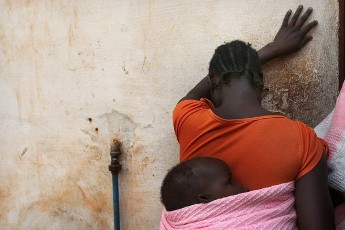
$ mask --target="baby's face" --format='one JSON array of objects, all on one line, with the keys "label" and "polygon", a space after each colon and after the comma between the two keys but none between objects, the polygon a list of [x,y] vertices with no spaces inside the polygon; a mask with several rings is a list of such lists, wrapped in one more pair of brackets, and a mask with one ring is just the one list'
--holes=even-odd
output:
[{"label": "baby's face", "polygon": [[204,167],[204,173],[207,173],[204,179],[206,180],[206,193],[212,197],[212,199],[217,199],[245,192],[248,192],[248,189],[244,187],[238,182],[232,179],[231,171],[227,164],[221,161],[213,162]]}]

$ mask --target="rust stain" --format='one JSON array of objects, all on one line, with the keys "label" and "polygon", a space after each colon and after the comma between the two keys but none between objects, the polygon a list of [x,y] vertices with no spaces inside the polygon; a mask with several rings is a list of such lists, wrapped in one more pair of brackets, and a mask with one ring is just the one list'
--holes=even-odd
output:
[{"label": "rust stain", "polygon": [[104,193],[98,192],[100,193],[97,193],[91,198],[87,195],[85,191],[78,185],[77,186],[82,196],[83,201],[87,204],[88,207],[92,209],[95,214],[103,212],[106,206],[107,202],[107,197],[109,196],[104,196]]},{"label": "rust stain", "polygon": [[72,24],[70,26],[69,40],[69,44],[72,45],[73,40],[74,42],[75,36],[75,30],[78,23],[78,10],[76,6],[75,6],[73,10],[72,20]]},{"label": "rust stain", "polygon": [[43,26],[44,28],[45,33],[50,37],[51,36],[50,27],[49,29],[49,25],[46,21]]},{"label": "rust stain", "polygon": [[88,160],[87,158],[88,163],[92,164],[92,161],[99,160],[102,158],[102,152],[100,148],[96,145],[92,145],[88,144],[86,146],[86,151],[88,154]]},{"label": "rust stain", "polygon": [[10,196],[10,191],[5,191],[3,186],[1,189],[0,187],[0,202],[1,200],[0,205],[1,210],[0,213],[0,219],[4,217],[4,216],[9,210],[8,200],[10,199],[11,195]]},{"label": "rust stain", "polygon": [[[24,222],[28,215],[36,210],[50,216],[61,219],[66,218],[68,219],[68,222],[80,222],[84,225],[87,224],[89,230],[95,227],[93,222],[97,222],[97,229],[109,229],[110,227],[107,222],[106,214],[110,213],[111,206],[106,204],[110,201],[109,195],[102,192],[98,192],[91,195],[84,191],[81,187],[77,185],[66,190],[60,193],[53,196],[42,196],[41,199],[36,201],[32,203],[26,208],[22,208],[20,212],[19,219],[20,223]],[[79,212],[81,204],[85,205],[91,212],[92,220],[85,220],[81,219],[81,213]],[[81,197],[78,195],[81,194]],[[83,209],[85,206],[83,205]]]},{"label": "rust stain", "polygon": [[71,57],[71,47],[74,45],[75,39],[76,30],[78,22],[78,10],[76,6],[75,6],[73,10],[71,22],[69,26],[68,35],[69,54],[70,59]]},{"label": "rust stain", "polygon": [[[149,170],[148,166],[152,166],[152,165],[156,160],[157,159],[153,159],[149,157],[145,157],[145,158],[141,160],[138,164],[139,164],[139,167],[136,167],[136,174],[138,175],[142,175],[143,171],[148,170]],[[138,184],[139,187],[142,185]],[[137,182],[140,183],[141,183],[141,181]]]},{"label": "rust stain", "polygon": [[[101,156],[104,151],[96,144],[94,145],[86,145],[85,153],[80,161],[71,168],[63,178],[59,179],[51,178],[47,182],[47,178],[42,176],[39,188],[35,188],[40,191],[39,196],[36,200],[26,206],[19,209],[19,216],[18,223],[24,223],[31,219],[33,214],[38,217],[58,219],[62,223],[67,224],[66,229],[70,226],[79,226],[84,229],[110,229],[109,218],[112,214],[111,180],[107,170],[107,175],[102,175],[102,168],[106,167]],[[34,150],[36,153],[36,158],[29,161],[36,169],[39,174],[45,172],[47,168],[52,166],[46,164],[45,158],[41,157],[41,153],[48,151],[50,147],[46,146],[37,146]],[[97,167],[96,173],[103,179],[94,180],[100,177],[94,175],[95,171],[90,172],[90,168],[94,168]],[[79,181],[87,181],[88,185],[79,185]],[[0,199],[7,194],[5,193],[0,193]],[[48,186],[44,185],[48,182]]]},{"label": "rust stain", "polygon": [[[151,31],[152,25],[152,10],[154,2],[150,0],[147,8],[147,4],[142,4],[141,1],[137,1],[138,16],[139,24],[141,27],[141,46],[145,54],[147,46],[147,44],[149,40],[149,36]],[[148,12],[148,18],[146,15]]]},{"label": "rust stain", "polygon": [[36,37],[35,39],[34,25],[32,24],[30,24],[30,34],[31,46],[35,54],[35,58],[34,59],[33,58],[35,70],[34,68],[35,74],[35,85],[36,87],[34,92],[35,94],[35,99],[40,101],[42,97],[41,96],[42,93],[40,92],[42,91],[40,85],[40,62],[41,56],[40,58],[39,52],[37,47],[37,43],[38,39]]},{"label": "rust stain", "polygon": [[149,157],[146,157],[141,161],[140,165],[141,171],[145,170],[150,163],[154,162],[155,161],[151,161]]},{"label": "rust stain", "polygon": [[9,10],[13,9],[12,8],[12,0],[6,0],[6,4],[7,4]]},{"label": "rust stain", "polygon": [[51,32],[48,22],[44,22],[43,27],[43,29],[45,33],[48,37],[50,41],[50,44],[52,44],[52,39]]},{"label": "rust stain", "polygon": [[25,3],[27,5],[29,5],[33,2],[30,0],[26,0]]},{"label": "rust stain", "polygon": [[135,195],[131,197],[131,199],[126,200],[122,202],[123,205],[125,210],[130,210],[131,214],[132,212],[134,216],[139,214],[139,213],[144,211],[144,205],[142,204],[146,203],[144,196],[147,194],[143,194],[139,196],[137,195],[139,194],[135,194]]},{"label": "rust stain", "polygon": [[41,70],[40,63],[40,58],[37,58],[35,62],[35,87],[36,85],[35,90],[35,98],[42,103],[42,99],[43,99],[42,95],[42,91],[40,77],[40,68]]},{"label": "rust stain", "polygon": [[131,149],[134,155],[137,155],[143,152],[144,148],[144,146],[139,144],[135,144]]},{"label": "rust stain", "polygon": [[18,114],[20,121],[22,118],[22,105],[21,92],[19,90],[17,91],[16,92],[17,105],[18,109]]},{"label": "rust stain", "polygon": [[36,172],[38,177],[39,182],[39,186],[41,189],[42,185],[43,185],[42,180],[41,174],[44,169],[45,164],[44,163],[41,158],[41,152],[40,154],[38,147],[37,149],[37,144],[36,147],[36,157],[34,161],[32,162],[36,168]]},{"label": "rust stain", "polygon": [[145,157],[142,161],[142,163],[141,161],[142,165],[145,165],[145,168],[150,161],[150,158],[149,157]]},{"label": "rust stain", "polygon": [[150,63],[148,61],[146,56],[144,56],[144,58],[142,66],[142,70],[145,74],[146,73],[149,71],[150,67]]},{"label": "rust stain", "polygon": [[18,182],[20,182],[20,179],[15,171],[16,170],[11,170],[7,172],[6,173],[6,180],[3,180],[0,187],[0,223],[6,223],[7,215],[14,207],[13,207],[16,197],[12,194],[15,194],[18,190]]},{"label": "rust stain", "polygon": [[33,94],[31,92],[29,99],[30,104],[29,117],[31,120],[34,116],[35,106],[35,99]]},{"label": "rust stain", "polygon": [[[0,23],[0,42],[4,45],[2,46],[6,45],[7,45],[7,43],[5,40],[5,34],[4,30],[3,25],[4,24]],[[6,44],[4,43],[6,42]],[[0,47],[2,48],[4,47]]]},{"label": "rust stain", "polygon": [[0,190],[0,200],[4,200],[9,197],[9,194],[4,191],[1,189]]},{"label": "rust stain", "polygon": [[74,31],[75,29],[73,25],[72,26],[72,22],[69,27],[68,36],[68,43],[69,47],[73,46],[74,39],[75,39],[74,35]]},{"label": "rust stain", "polygon": [[36,55],[37,53],[38,55],[38,52],[36,44],[36,40],[34,36],[35,32],[34,31],[34,25],[32,24],[31,23],[29,27],[30,33],[30,35],[31,47]]},{"label": "rust stain", "polygon": [[[23,42],[18,43],[14,49],[14,55],[18,58],[20,58],[26,63],[30,66],[31,73],[34,73],[35,78],[29,86],[30,90],[29,89],[30,95],[24,100],[29,102],[29,112],[28,116],[30,120],[33,116],[33,115],[38,104],[35,102],[39,102],[43,99],[42,95],[41,80],[40,82],[41,61],[42,57],[39,54],[38,44],[42,43],[36,35],[36,33],[39,29],[32,23],[28,25],[27,29],[26,39],[23,40]],[[23,119],[23,114],[22,109],[24,97],[23,99],[21,93],[20,87],[16,92],[16,96],[18,105],[18,113],[19,119]],[[17,83],[21,85],[21,82]]]}]

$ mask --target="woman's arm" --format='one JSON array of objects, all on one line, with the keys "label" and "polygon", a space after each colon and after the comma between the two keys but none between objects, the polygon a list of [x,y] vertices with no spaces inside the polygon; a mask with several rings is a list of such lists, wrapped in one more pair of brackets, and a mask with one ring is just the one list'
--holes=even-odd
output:
[{"label": "woman's arm", "polygon": [[295,190],[295,204],[297,216],[297,222],[299,230],[330,230],[335,229],[334,213],[330,196],[328,188],[328,183],[327,176],[328,172],[327,166],[326,157],[323,155],[317,166],[308,173],[303,176],[296,181]]},{"label": "woman's arm", "polygon": [[191,90],[188,92],[186,96],[182,98],[179,102],[185,100],[198,100],[201,98],[206,98],[211,99],[211,85],[210,85],[208,76],[206,76]]}]

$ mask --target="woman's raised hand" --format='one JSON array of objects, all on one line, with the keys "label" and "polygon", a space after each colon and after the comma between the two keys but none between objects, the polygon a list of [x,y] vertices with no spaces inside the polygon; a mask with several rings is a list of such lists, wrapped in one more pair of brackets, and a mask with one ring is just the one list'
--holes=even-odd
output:
[{"label": "woman's raised hand", "polygon": [[312,39],[313,36],[307,35],[310,30],[315,27],[318,23],[317,21],[313,21],[304,26],[305,23],[309,17],[313,10],[310,6],[305,13],[300,17],[303,7],[301,4],[297,9],[289,22],[290,17],[292,13],[290,9],[285,16],[281,27],[276,35],[272,44],[276,49],[276,55],[279,56],[290,54],[299,50]]}]

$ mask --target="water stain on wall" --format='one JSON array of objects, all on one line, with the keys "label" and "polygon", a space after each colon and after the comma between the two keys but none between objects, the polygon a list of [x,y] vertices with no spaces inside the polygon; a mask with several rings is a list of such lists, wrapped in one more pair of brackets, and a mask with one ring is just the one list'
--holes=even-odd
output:
[{"label": "water stain on wall", "polygon": [[265,85],[270,89],[269,94],[265,97],[263,102],[264,106],[270,110],[281,113],[294,119],[300,120],[314,127],[319,122],[332,110],[334,102],[332,97],[327,98],[323,92],[329,90],[327,85],[323,84],[322,77],[318,73],[315,66],[317,53],[313,50],[310,50],[301,57],[289,57],[274,61],[269,66],[264,66],[265,80]]},{"label": "water stain on wall", "polygon": [[[110,229],[112,221],[110,219],[112,211],[111,183],[106,166],[109,163],[108,158],[109,150],[98,146],[97,144],[88,144],[82,155],[68,152],[63,152],[66,159],[72,167],[67,170],[63,169],[64,165],[55,158],[55,165],[49,164],[53,157],[49,157],[50,161],[47,161],[47,156],[46,152],[52,147],[41,143],[35,149],[36,154],[33,158],[27,157],[27,163],[32,165],[29,172],[36,183],[35,189],[38,194],[34,196],[34,200],[26,205],[22,205],[19,214],[18,222],[22,229],[40,226],[40,228],[61,229],[61,225],[68,229]],[[67,173],[62,177],[54,177],[46,176],[56,173],[59,175],[63,170]],[[52,228],[50,224],[57,226]],[[66,149],[67,145],[62,149]]]},{"label": "water stain on wall", "polygon": [[[78,185],[76,186],[72,186],[59,194],[55,194],[52,196],[46,196],[39,199],[38,201],[34,202],[26,208],[21,211],[19,215],[19,223],[22,223],[22,226],[28,225],[28,227],[36,226],[40,223],[43,224],[40,219],[43,217],[46,218],[54,223],[55,220],[60,222],[54,224],[58,226],[64,226],[65,229],[69,229],[72,227],[87,229],[110,229],[109,222],[106,217],[111,210],[110,205],[108,205],[110,196],[104,192],[92,193],[94,194],[87,193]],[[32,215],[36,215],[35,219]],[[49,224],[45,227],[49,228]],[[50,221],[45,221],[45,224]],[[89,217],[86,220],[85,217]]]},{"label": "water stain on wall", "polygon": [[77,7],[75,6],[71,17],[72,17],[69,27],[68,34],[68,43],[70,50],[73,45],[74,45],[75,39],[76,28],[78,25],[78,14]]},{"label": "water stain on wall", "polygon": [[[70,144],[65,141],[61,142],[60,150],[50,144],[50,138],[45,136],[45,140],[38,143],[27,153],[27,147],[22,151],[18,161],[30,169],[29,174],[35,188],[35,194],[28,191],[32,201],[21,205],[20,209],[13,208],[11,216],[18,216],[16,227],[23,229],[36,227],[40,228],[61,229],[61,225],[66,229],[110,229],[112,225],[112,198],[110,174],[106,166],[110,163],[110,144],[112,140],[117,139],[123,143],[123,158],[128,161],[123,173],[133,166],[132,156],[139,153],[143,150],[137,142],[135,131],[138,125],[126,114],[114,110],[98,116],[85,118],[85,126],[82,133],[90,137],[73,144],[84,146],[83,151],[77,154],[70,149]],[[11,192],[3,189],[16,189],[15,185],[6,184],[0,191],[1,205],[0,220],[2,224],[7,219],[6,215],[10,207],[14,205]],[[59,174],[65,172],[63,177],[53,177],[55,172]],[[125,187],[126,191],[132,182],[128,181]],[[63,158],[58,157],[63,150]],[[64,169],[68,161],[68,170]],[[144,199],[144,195],[137,198]],[[50,165],[53,160],[55,165]],[[26,157],[22,157],[24,152]]]},{"label": "water stain on wall", "polygon": [[112,139],[122,140],[121,142],[123,143],[125,147],[128,146],[133,146],[135,139],[135,134],[134,130],[138,127],[138,124],[133,121],[129,116],[125,114],[115,110],[110,111],[112,112],[106,113],[105,113],[99,116],[100,121],[105,125],[105,129],[108,134],[112,136]]}]

